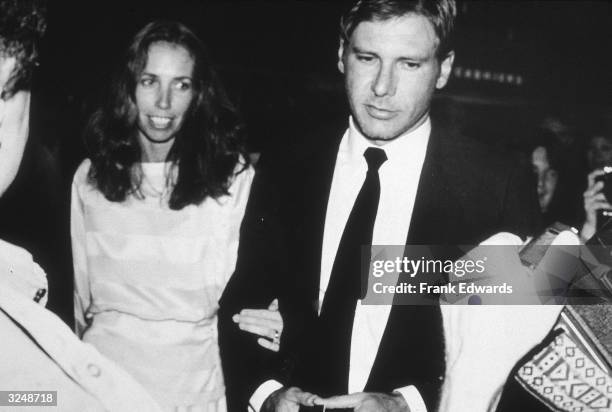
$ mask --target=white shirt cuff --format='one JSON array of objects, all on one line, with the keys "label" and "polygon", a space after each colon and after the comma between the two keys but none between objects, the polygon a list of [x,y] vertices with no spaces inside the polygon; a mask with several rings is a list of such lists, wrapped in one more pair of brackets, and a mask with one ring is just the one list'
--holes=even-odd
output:
[{"label": "white shirt cuff", "polygon": [[[251,411],[258,412],[260,411],[263,404],[270,394],[284,386],[276,380],[268,380],[259,386],[251,397],[249,401],[249,406]],[[417,390],[417,395],[419,396]]]},{"label": "white shirt cuff", "polygon": [[408,405],[410,412],[428,412],[424,401],[418,390],[414,385],[407,386],[393,390],[399,393],[403,396],[405,400]]}]

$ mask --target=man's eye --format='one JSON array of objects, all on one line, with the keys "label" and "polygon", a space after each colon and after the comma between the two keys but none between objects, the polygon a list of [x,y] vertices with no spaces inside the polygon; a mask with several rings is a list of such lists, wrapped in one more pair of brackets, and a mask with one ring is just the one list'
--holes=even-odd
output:
[{"label": "man's eye", "polygon": [[421,65],[420,63],[409,61],[404,61],[403,63],[402,61],[402,66],[407,69],[412,70],[418,69]]},{"label": "man's eye", "polygon": [[367,55],[357,55],[357,60],[361,62],[368,63],[372,62],[375,60],[373,56]]}]

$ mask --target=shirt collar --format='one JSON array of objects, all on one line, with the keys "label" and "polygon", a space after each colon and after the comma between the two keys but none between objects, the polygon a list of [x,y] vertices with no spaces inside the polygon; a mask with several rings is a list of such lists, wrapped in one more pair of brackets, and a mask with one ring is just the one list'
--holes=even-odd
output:
[{"label": "shirt collar", "polygon": [[431,131],[431,123],[429,115],[424,122],[417,128],[398,137],[392,141],[382,146],[378,146],[373,143],[362,134],[355,125],[352,116],[349,120],[349,127],[345,135],[341,149],[348,161],[356,161],[363,158],[363,154],[366,149],[370,147],[380,148],[384,150],[389,160],[392,161],[399,158],[404,159],[417,155],[425,153]]}]

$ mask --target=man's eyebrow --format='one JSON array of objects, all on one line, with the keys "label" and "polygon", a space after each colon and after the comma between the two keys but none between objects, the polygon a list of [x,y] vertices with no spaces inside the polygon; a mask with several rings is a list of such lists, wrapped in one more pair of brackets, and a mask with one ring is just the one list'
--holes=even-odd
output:
[{"label": "man's eyebrow", "polygon": [[367,54],[376,55],[376,53],[370,51],[364,50],[355,45],[351,45],[351,50],[355,53],[360,53]]},{"label": "man's eyebrow", "polygon": [[[399,56],[394,60],[403,61],[424,62],[428,60],[429,57],[426,55],[414,55],[410,56],[406,55],[404,56]],[[358,54],[367,54],[375,56],[379,55],[375,52],[362,49],[357,46],[351,45],[351,52]]]},{"label": "man's eyebrow", "polygon": [[424,62],[428,60],[428,57],[426,56],[420,56],[417,55],[409,57],[405,56],[401,56],[396,60],[405,61],[420,62]]}]

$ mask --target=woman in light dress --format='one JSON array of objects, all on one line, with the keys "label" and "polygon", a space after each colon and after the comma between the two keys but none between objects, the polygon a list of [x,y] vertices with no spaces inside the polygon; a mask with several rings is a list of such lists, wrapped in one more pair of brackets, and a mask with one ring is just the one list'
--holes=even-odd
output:
[{"label": "woman in light dress", "polygon": [[[91,118],[85,135],[89,156],[78,168],[72,184],[71,229],[75,275],[75,312],[77,333],[137,379],[166,410],[225,411],[226,405],[217,338],[218,299],[235,268],[241,221],[245,212],[254,173],[243,150],[241,124],[217,79],[202,42],[187,28],[176,22],[151,22],[133,38],[125,56],[125,63],[110,86],[109,99]],[[272,307],[263,320],[272,330],[281,331],[283,321]]]}]

